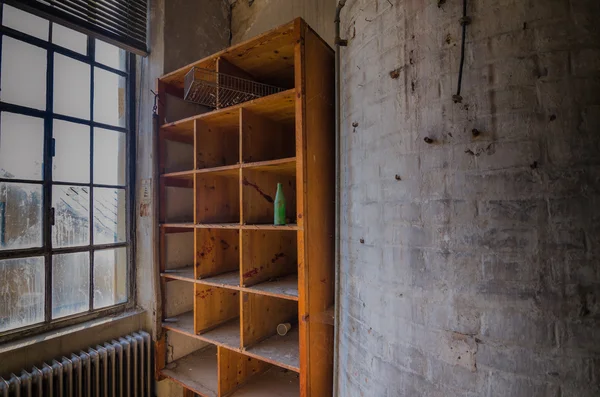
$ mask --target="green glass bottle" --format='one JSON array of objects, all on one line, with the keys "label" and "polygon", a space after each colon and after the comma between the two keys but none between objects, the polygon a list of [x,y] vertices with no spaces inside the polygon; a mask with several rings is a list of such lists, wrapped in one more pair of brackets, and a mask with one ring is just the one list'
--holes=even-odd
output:
[{"label": "green glass bottle", "polygon": [[274,225],[286,225],[286,203],[283,191],[282,183],[277,183],[277,190],[275,199],[274,204]]}]

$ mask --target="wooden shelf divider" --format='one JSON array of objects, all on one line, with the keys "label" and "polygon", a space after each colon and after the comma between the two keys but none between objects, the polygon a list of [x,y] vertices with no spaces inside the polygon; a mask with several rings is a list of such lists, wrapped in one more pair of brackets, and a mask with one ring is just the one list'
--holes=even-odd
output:
[{"label": "wooden shelf divider", "polygon": [[[193,67],[200,67],[281,87],[281,92],[162,125],[159,130],[159,196],[161,300],[165,309],[162,326],[169,340],[156,345],[164,362],[157,362],[157,373],[179,383],[189,392],[205,397],[328,397],[332,395],[333,359],[333,330],[330,313],[333,306],[333,215],[335,172],[334,162],[333,51],[299,18],[290,23],[161,77],[158,81],[158,94],[183,97],[184,76]],[[286,225],[274,225],[274,198],[281,182],[286,202]],[[170,343],[176,351],[192,353],[171,362],[164,350]],[[277,335],[277,325],[290,322],[291,328],[284,336]],[[158,108],[159,120],[164,120],[165,107],[162,102]],[[220,99],[221,80],[217,78],[216,95]]]}]

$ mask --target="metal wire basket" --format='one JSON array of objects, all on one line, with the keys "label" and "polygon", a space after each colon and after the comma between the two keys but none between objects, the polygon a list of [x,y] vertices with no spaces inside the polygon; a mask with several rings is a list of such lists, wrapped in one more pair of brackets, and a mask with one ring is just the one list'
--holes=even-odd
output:
[{"label": "metal wire basket", "polygon": [[184,99],[187,101],[218,109],[231,106],[261,97],[271,95],[283,91],[283,89],[278,87],[260,83],[253,81],[202,68],[194,67],[186,74],[184,85],[185,92]]}]

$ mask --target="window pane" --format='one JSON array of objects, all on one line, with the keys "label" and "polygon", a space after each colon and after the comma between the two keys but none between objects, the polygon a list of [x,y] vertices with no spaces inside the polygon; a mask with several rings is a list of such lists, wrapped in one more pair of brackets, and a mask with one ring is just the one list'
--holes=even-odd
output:
[{"label": "window pane", "polygon": [[62,186],[53,186],[52,195],[52,205],[55,210],[55,224],[52,228],[52,242],[54,247],[66,247],[84,245],[89,244],[89,193],[87,187]]},{"label": "window pane", "polygon": [[89,277],[90,271],[89,252],[54,255],[52,265],[52,317],[53,319],[87,311],[89,308]]},{"label": "window pane", "polygon": [[94,133],[94,184],[119,185],[125,185],[126,181],[125,173],[126,165],[126,135],[122,132],[95,128]]},{"label": "window pane", "polygon": [[5,36],[2,37],[1,86],[0,96],[1,100],[5,102],[29,107],[41,110],[46,110],[46,80],[47,58],[46,50],[34,46]]},{"label": "window pane", "polygon": [[53,180],[57,181],[85,183],[90,181],[90,127],[86,125],[55,120],[53,124],[53,136],[55,140],[55,156],[53,159]]},{"label": "window pane", "polygon": [[94,244],[106,244],[122,242],[126,242],[126,194],[124,189],[94,188]]},{"label": "window pane", "polygon": [[97,62],[113,68],[115,69],[124,70],[126,69],[126,65],[127,55],[126,51],[115,46],[96,39],[95,46],[95,59]]},{"label": "window pane", "polygon": [[88,37],[84,34],[68,28],[58,24],[53,24],[52,29],[52,41],[53,43],[63,47],[82,54],[87,56],[87,45]]},{"label": "window pane", "polygon": [[5,112],[0,113],[0,177],[21,179],[42,180],[43,174],[44,119]]},{"label": "window pane", "polygon": [[27,34],[43,40],[48,40],[49,32],[49,22],[44,19],[4,4],[2,24],[5,26]]},{"label": "window pane", "polygon": [[54,112],[60,114],[76,117],[88,120],[90,119],[90,93],[91,67],[84,63],[59,54],[55,54],[54,62]]},{"label": "window pane", "polygon": [[127,251],[125,247],[120,248],[96,251],[94,255],[94,309],[115,305],[127,301]]},{"label": "window pane", "polygon": [[0,260],[0,280],[4,280],[0,284],[0,332],[35,324],[44,320],[44,287],[45,283],[44,257],[30,257],[32,258]]},{"label": "window pane", "polygon": [[42,246],[42,185],[11,183],[0,183],[0,250],[29,248]]},{"label": "window pane", "polygon": [[94,121],[106,124],[124,127],[126,114],[125,107],[126,79],[123,77],[96,67],[94,73]]}]

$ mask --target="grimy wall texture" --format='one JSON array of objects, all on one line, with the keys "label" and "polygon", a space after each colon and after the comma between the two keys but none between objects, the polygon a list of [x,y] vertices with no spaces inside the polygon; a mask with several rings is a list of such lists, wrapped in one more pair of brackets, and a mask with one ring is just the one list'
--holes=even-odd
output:
[{"label": "grimy wall texture", "polygon": [[350,43],[342,50],[343,122],[341,333],[339,386],[340,396],[545,397],[596,397],[600,395],[600,35],[600,1],[588,0],[469,0],[468,11],[473,23],[468,28],[462,105],[453,103],[459,65],[462,0],[349,0],[342,14],[342,31]]}]

